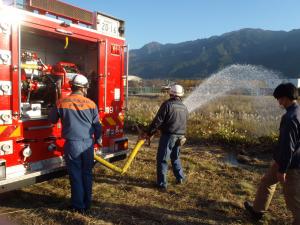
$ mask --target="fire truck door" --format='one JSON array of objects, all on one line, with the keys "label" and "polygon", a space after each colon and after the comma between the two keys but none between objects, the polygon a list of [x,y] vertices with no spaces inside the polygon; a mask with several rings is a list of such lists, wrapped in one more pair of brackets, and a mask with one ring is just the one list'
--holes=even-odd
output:
[{"label": "fire truck door", "polygon": [[123,46],[120,45],[122,44],[117,43],[113,43],[110,45],[109,54],[110,52],[108,59],[109,59],[108,70],[108,86],[111,91],[109,93],[110,96],[108,96],[109,102],[108,104],[110,108],[109,107],[109,112],[112,113],[112,111],[115,115],[119,115],[122,111],[123,110],[124,94],[124,83],[123,79],[124,75],[124,61]]},{"label": "fire truck door", "polygon": [[111,43],[107,40],[99,41],[98,46],[98,88],[99,86],[98,93],[98,103],[99,111],[108,114],[114,114],[121,111],[123,106],[123,101],[124,89],[123,91],[124,83],[123,79],[124,69],[124,58],[123,49],[121,45]]},{"label": "fire truck door", "polygon": [[[18,23],[12,23],[8,16],[4,16],[6,13],[0,7],[0,15],[3,14],[0,18],[0,162],[5,165],[10,166],[14,157],[15,147],[15,140],[21,136],[22,130],[18,122],[20,113],[19,106],[19,101],[20,97],[19,92],[19,50],[19,36],[20,27]],[[4,177],[2,172],[2,177],[0,175],[0,180]]]},{"label": "fire truck door", "polygon": [[106,92],[107,86],[106,88],[107,80],[107,41],[99,40],[101,41],[98,41],[98,81],[98,93],[97,100],[99,112],[103,113],[105,109],[106,103]]},{"label": "fire truck door", "polygon": [[[1,130],[1,125],[12,125],[17,124],[19,113],[19,98],[20,100],[19,87],[20,83],[19,76],[19,54],[20,50],[19,37],[20,26],[15,23],[11,23],[4,18],[0,18],[0,104],[0,132]],[[1,137],[1,131],[0,133],[0,139]]]}]

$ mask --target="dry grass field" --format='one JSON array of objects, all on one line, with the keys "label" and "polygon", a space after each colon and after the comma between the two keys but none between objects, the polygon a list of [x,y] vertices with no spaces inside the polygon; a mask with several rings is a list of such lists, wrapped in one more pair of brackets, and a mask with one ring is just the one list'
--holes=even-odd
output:
[{"label": "dry grass field", "polygon": [[[281,187],[277,190],[269,211],[261,223],[255,223],[249,219],[243,208],[244,200],[253,199],[257,185],[261,176],[268,166],[271,157],[269,153],[252,154],[252,163],[245,165],[233,165],[227,161],[228,153],[237,149],[235,143],[225,145],[220,142],[209,142],[209,136],[202,133],[198,139],[193,136],[197,128],[200,128],[201,120],[197,122],[190,121],[189,130],[190,141],[182,149],[182,162],[188,181],[182,185],[175,185],[174,177],[169,172],[169,187],[167,192],[161,192],[154,187],[155,175],[155,157],[158,141],[155,137],[150,147],[143,146],[127,173],[121,176],[97,164],[94,170],[93,204],[90,212],[84,215],[72,212],[65,209],[69,204],[70,192],[69,182],[67,176],[27,187],[20,190],[10,192],[0,196],[0,217],[8,219],[10,224],[21,225],[43,224],[48,225],[68,224],[81,225],[104,224],[150,224],[191,225],[204,224],[291,224],[290,214],[285,208]],[[156,106],[162,99],[133,99],[129,116],[131,118],[135,117],[136,122],[147,123],[153,116]],[[202,115],[204,119],[215,118],[214,113],[219,113],[213,110],[205,114],[205,110],[198,112],[198,116]],[[223,116],[220,112],[219,121],[224,121],[232,112],[236,113],[232,104]],[[238,121],[242,121],[232,116],[233,122],[225,126],[233,127],[235,132],[239,134]],[[132,149],[137,139],[137,134],[129,134],[130,146]],[[246,150],[257,152],[258,145],[243,146]],[[234,140],[231,129],[227,138],[218,140]],[[212,128],[205,133],[212,134],[216,131]],[[215,124],[215,122],[201,121],[205,124]],[[122,166],[124,162],[116,162],[117,166]],[[259,115],[255,114],[254,121],[256,121]],[[148,105],[154,103],[148,108],[142,104]],[[192,115],[193,120],[199,117]],[[215,104],[217,110],[221,107]],[[224,99],[221,104],[225,107]],[[137,108],[134,104],[140,104]],[[273,122],[278,123],[274,118]],[[249,123],[253,127],[253,123]]]},{"label": "dry grass field", "polygon": [[[202,142],[205,141],[217,143],[238,144],[244,145],[261,144],[260,140],[265,141],[265,140],[276,141],[281,116],[284,112],[279,107],[277,102],[272,96],[256,96],[234,95],[229,95],[215,100],[195,111],[190,114],[188,124],[187,135],[190,141]],[[158,110],[161,103],[168,98],[168,94],[164,96],[143,98],[139,97],[132,97],[130,100],[129,109],[127,113],[127,125],[129,129],[136,124],[142,127],[146,127],[151,121]]]}]

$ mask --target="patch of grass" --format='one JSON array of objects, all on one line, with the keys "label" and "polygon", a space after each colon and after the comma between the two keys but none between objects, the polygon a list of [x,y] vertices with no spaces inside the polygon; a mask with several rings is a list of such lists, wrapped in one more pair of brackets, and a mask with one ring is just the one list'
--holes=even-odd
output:
[{"label": "patch of grass", "polygon": [[237,185],[240,187],[236,187],[240,189],[240,193],[246,195],[250,195],[256,192],[256,187],[251,183],[244,180],[243,180]]},{"label": "patch of grass", "polygon": [[[273,144],[277,139],[279,122],[282,113],[273,97],[267,96],[262,96],[258,97],[252,96],[239,96],[229,95],[218,99],[190,114],[188,122],[187,136],[189,141],[195,142],[204,141],[211,143],[238,145],[247,146],[264,144],[266,140],[268,144]],[[143,128],[147,127],[154,117],[163,101],[167,99],[168,95],[155,98],[131,97],[128,112],[127,112],[125,125],[128,130],[134,129],[134,125],[138,125]]]},{"label": "patch of grass", "polygon": [[[251,167],[244,167],[238,168],[225,164],[215,157],[213,150],[217,148],[198,145],[187,145],[182,150],[182,162],[188,181],[183,185],[176,185],[175,180],[170,167],[169,176],[169,185],[168,192],[160,192],[154,186],[156,178],[155,165],[156,152],[158,139],[154,139],[151,147],[143,147],[137,156],[126,175],[122,176],[100,166],[94,168],[93,204],[91,211],[88,215],[82,215],[64,210],[69,205],[70,191],[67,176],[47,182],[31,186],[9,193],[1,200],[0,217],[2,213],[17,224],[43,224],[47,225],[68,224],[77,224],[81,225],[90,224],[173,224],[177,225],[214,224],[252,224],[244,212],[243,203],[244,199],[253,199],[256,185],[262,174]],[[271,217],[264,218],[267,224],[283,224],[287,221],[291,221],[290,215],[286,212],[282,195],[278,192],[274,197],[274,201],[270,209]],[[137,136],[129,136],[129,140],[136,140]],[[13,214],[5,214],[5,212],[19,211]],[[121,165],[125,162],[119,162],[115,164]],[[129,144],[133,147],[133,141]]]}]

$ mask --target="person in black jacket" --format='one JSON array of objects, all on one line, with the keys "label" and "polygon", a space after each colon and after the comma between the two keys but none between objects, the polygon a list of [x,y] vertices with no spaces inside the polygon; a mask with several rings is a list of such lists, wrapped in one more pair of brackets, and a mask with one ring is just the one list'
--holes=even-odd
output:
[{"label": "person in black jacket", "polygon": [[152,137],[157,130],[161,130],[161,135],[156,159],[157,159],[157,188],[167,189],[167,182],[168,160],[172,159],[171,160],[174,175],[178,184],[183,183],[185,178],[181,164],[180,157],[180,146],[185,139],[184,135],[185,135],[188,116],[188,111],[186,107],[182,102],[181,98],[184,94],[184,88],[180,85],[172,85],[170,89],[170,98],[162,104],[160,108],[152,122],[149,127],[146,133],[146,137]]},{"label": "person in black jacket", "polygon": [[264,213],[268,208],[276,188],[277,183],[280,182],[283,186],[283,191],[287,207],[292,212],[294,220],[293,225],[300,225],[300,107],[297,102],[298,94],[297,88],[292,83],[282,83],[274,91],[273,96],[277,99],[280,106],[286,109],[286,113],[282,116],[280,124],[278,146],[275,150],[273,156],[274,161],[268,171],[262,179],[257,191],[255,200],[254,200],[253,205],[248,202],[244,203],[246,210],[249,211],[252,217],[257,220],[261,219]]}]

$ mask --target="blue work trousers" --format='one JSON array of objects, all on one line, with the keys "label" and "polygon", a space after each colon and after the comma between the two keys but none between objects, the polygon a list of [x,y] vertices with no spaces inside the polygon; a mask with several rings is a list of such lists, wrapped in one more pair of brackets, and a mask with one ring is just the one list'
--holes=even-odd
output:
[{"label": "blue work trousers", "polygon": [[176,143],[179,138],[181,135],[162,134],[160,138],[159,145],[156,158],[157,160],[157,185],[161,187],[167,187],[167,178],[168,166],[168,162],[171,158],[171,162],[174,176],[175,176],[178,181],[182,179],[184,179],[184,175],[179,156],[180,156],[180,148],[177,143]]},{"label": "blue work trousers", "polygon": [[66,163],[70,181],[71,187],[71,204],[74,209],[83,210],[89,209],[91,204],[92,198],[92,170],[94,162],[94,155],[93,144],[94,144],[92,139],[88,139],[84,140],[66,140],[64,147]]}]

